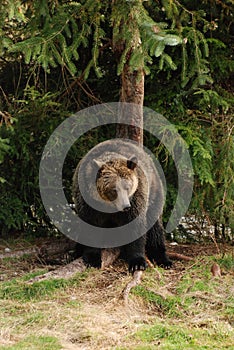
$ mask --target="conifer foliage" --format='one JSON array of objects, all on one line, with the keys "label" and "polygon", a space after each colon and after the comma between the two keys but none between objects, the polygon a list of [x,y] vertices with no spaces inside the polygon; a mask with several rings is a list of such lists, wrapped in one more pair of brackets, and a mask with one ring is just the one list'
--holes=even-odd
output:
[{"label": "conifer foliage", "polygon": [[[37,180],[39,162],[43,146],[51,132],[67,115],[91,104],[103,101],[108,102],[119,99],[120,81],[123,85],[125,75],[132,76],[134,84],[142,83],[145,89],[139,90],[144,98],[144,104],[159,112],[172,121],[188,144],[195,171],[195,187],[190,212],[215,225],[218,236],[231,237],[224,228],[232,227],[234,190],[233,171],[234,148],[233,135],[233,33],[232,0],[208,1],[162,0],[158,1],[128,0],[79,1],[63,0],[3,0],[0,4],[0,183],[1,190],[0,207],[1,232],[6,232],[27,227],[49,225],[41,204]],[[169,194],[167,205],[168,212],[176,194],[176,182],[172,174],[174,165],[166,150],[146,135],[145,140],[163,161],[164,170],[168,177]],[[86,139],[83,152],[96,140],[102,140],[105,136],[102,132]]]}]

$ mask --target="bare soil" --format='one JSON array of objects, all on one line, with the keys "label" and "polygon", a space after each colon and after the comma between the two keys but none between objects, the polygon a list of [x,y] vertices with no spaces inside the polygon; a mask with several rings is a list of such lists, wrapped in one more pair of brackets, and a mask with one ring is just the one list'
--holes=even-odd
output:
[{"label": "bare soil", "polygon": [[[31,243],[25,240],[20,239],[9,242],[4,240],[0,240],[0,280],[10,279],[17,276],[21,276],[28,272],[41,268],[51,271],[58,269],[61,265],[65,266],[69,264],[69,256],[59,255],[59,248],[57,255],[50,256],[51,252],[49,248],[46,253],[48,256],[39,254],[39,250],[44,249],[44,247],[53,247],[53,251],[56,246],[60,247],[64,244],[67,244],[67,240],[50,238],[52,239],[42,239],[40,238]],[[186,257],[195,258],[204,256],[221,255],[230,252],[234,255],[234,246],[227,244],[219,243],[196,244],[174,244],[167,243],[167,251],[174,263],[174,268],[178,269],[180,264],[175,264],[176,261],[186,259],[176,257],[181,255]],[[126,273],[128,267],[118,260],[113,264],[117,270],[116,273],[121,272],[121,266],[124,266],[124,272]],[[17,264],[14,264],[14,270],[12,270],[12,264],[1,263],[5,258],[13,259],[17,259]],[[65,274],[67,273],[66,269],[64,269],[64,278],[66,278]],[[71,265],[71,269],[75,271],[73,266]],[[68,268],[68,274],[69,276],[69,266]]]}]

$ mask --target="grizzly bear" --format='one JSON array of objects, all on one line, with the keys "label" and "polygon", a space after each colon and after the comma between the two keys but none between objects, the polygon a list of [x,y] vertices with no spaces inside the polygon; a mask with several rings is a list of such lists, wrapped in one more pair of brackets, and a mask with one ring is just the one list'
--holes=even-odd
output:
[{"label": "grizzly bear", "polygon": [[115,139],[100,143],[90,150],[87,154],[78,164],[73,177],[72,191],[76,212],[81,220],[103,231],[102,235],[97,237],[97,242],[89,246],[79,244],[77,250],[82,253],[83,259],[88,266],[101,267],[101,248],[120,247],[121,255],[128,263],[129,272],[133,273],[137,270],[143,270],[147,267],[146,256],[152,262],[167,268],[172,264],[166,254],[163,228],[160,220],[164,199],[163,185],[157,170],[151,158],[143,149],[130,140]]}]

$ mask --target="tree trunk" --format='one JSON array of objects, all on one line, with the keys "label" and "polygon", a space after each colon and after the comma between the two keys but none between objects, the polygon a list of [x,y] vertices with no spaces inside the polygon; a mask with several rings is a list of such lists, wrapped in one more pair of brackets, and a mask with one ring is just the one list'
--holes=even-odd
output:
[{"label": "tree trunk", "polygon": [[[143,112],[144,90],[144,73],[142,68],[137,71],[132,72],[128,62],[126,62],[121,76],[122,88],[121,86],[120,102],[124,102],[134,104],[126,106],[127,112],[132,114],[127,118],[128,125],[122,124],[126,120],[126,116],[124,112],[119,114],[119,118],[120,124],[117,125],[116,136],[120,138],[126,138],[137,142],[138,144],[143,145]],[[125,109],[123,103],[122,108]]]},{"label": "tree trunk", "polygon": [[[144,90],[144,70],[143,66],[131,67],[131,60],[132,56],[137,49],[138,53],[141,49],[141,41],[138,23],[136,18],[138,9],[135,6],[130,8],[126,6],[127,19],[121,21],[117,33],[114,28],[113,35],[113,51],[119,63],[123,58],[124,63],[121,75],[121,81],[120,102],[122,102],[119,117],[119,123],[116,130],[116,136],[120,138],[126,138],[137,142],[138,144],[143,145],[143,112]],[[113,0],[112,5],[116,7],[123,6],[121,0]],[[129,37],[126,37],[126,29]],[[119,25],[114,23],[113,27]],[[129,103],[133,105],[126,105]]]},{"label": "tree trunk", "polygon": [[[119,123],[116,128],[116,138],[123,138],[133,140],[143,147],[143,112],[144,90],[144,72],[143,67],[140,67],[136,70],[131,68],[130,61],[135,49],[139,49],[141,44],[140,32],[133,13],[130,12],[127,21],[121,20],[120,28],[116,31],[118,33],[115,37],[116,28],[113,29],[113,50],[119,62],[125,51],[125,62],[121,75],[121,82],[120,101],[121,103],[118,117]],[[131,44],[127,52],[124,50],[129,46],[126,37],[124,40],[124,27],[131,31]],[[109,252],[104,250],[104,254],[102,254],[102,265],[106,265],[109,258]],[[118,0],[113,0],[112,3],[113,8],[124,5]],[[137,277],[137,283],[139,283],[140,278]],[[131,288],[129,287],[128,294]],[[135,278],[133,278],[134,282],[135,284]],[[114,22],[113,27],[116,25]]]}]

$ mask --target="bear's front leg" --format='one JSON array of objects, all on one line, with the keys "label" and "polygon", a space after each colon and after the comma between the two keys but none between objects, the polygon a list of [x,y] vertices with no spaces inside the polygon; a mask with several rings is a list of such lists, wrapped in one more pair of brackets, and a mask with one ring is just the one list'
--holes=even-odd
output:
[{"label": "bear's front leg", "polygon": [[145,236],[141,237],[135,241],[123,247],[122,246],[125,259],[128,263],[129,267],[129,272],[133,274],[135,271],[140,270],[144,270],[148,267],[145,257]]},{"label": "bear's front leg", "polygon": [[82,256],[83,260],[88,267],[93,267],[100,268],[101,266],[101,250],[100,248],[86,247],[85,246],[84,251]]},{"label": "bear's front leg", "polygon": [[164,236],[164,232],[162,224],[158,220],[154,225],[147,233],[146,250],[146,254],[148,258],[152,263],[156,263],[159,266],[161,266],[165,268],[169,268],[172,266],[172,262],[168,257],[166,253],[166,250]]}]

